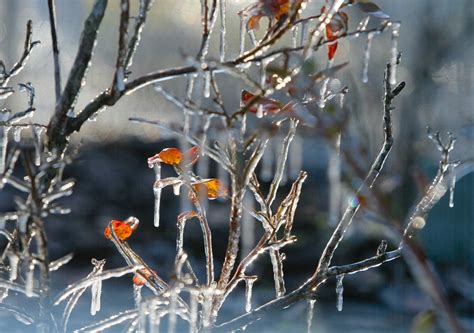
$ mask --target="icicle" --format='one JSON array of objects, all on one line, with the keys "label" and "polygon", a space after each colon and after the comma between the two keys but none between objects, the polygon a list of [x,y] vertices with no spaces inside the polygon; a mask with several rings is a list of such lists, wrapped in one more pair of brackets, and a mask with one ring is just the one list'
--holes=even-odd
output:
[{"label": "icicle", "polygon": [[220,0],[220,21],[221,25],[220,34],[220,61],[223,62],[225,61],[226,33],[226,0]]},{"label": "icicle", "polygon": [[252,293],[253,285],[256,280],[255,278],[246,278],[245,281],[246,285],[245,296],[246,303],[245,301],[245,310],[247,313],[251,311],[252,307]]},{"label": "icicle", "polygon": [[295,180],[298,176],[303,166],[303,160],[304,156],[303,147],[303,138],[296,134],[292,143],[291,149],[289,150],[288,173],[291,180]]},{"label": "icicle", "polygon": [[42,144],[41,137],[44,130],[44,128],[39,126],[33,126],[33,133],[35,140],[34,139],[35,153],[35,160],[34,162],[36,166],[40,166],[41,164],[42,150]]},{"label": "icicle", "polygon": [[178,184],[173,185],[173,193],[175,196],[179,196],[180,194],[180,188],[182,184],[180,183],[176,183]]},{"label": "icicle", "polygon": [[370,54],[372,42],[374,35],[373,33],[369,33],[367,36],[367,41],[365,50],[364,55],[363,71],[362,76],[362,81],[363,83],[367,83],[368,81],[368,69],[370,57]]},{"label": "icicle", "polygon": [[244,17],[242,16],[240,16],[240,42],[239,51],[239,55],[242,55],[245,51],[245,43],[246,25],[246,21]]},{"label": "icicle", "polygon": [[252,195],[247,194],[244,198],[244,206],[245,208],[242,214],[242,219],[241,223],[242,227],[241,232],[241,239],[242,245],[240,253],[242,260],[254,248],[255,244],[255,233],[254,226],[255,226],[253,218],[250,212],[252,212],[255,208],[255,202]]},{"label": "icicle", "polygon": [[336,276],[336,284],[337,304],[337,309],[338,311],[342,311],[343,307],[343,289],[344,291],[343,284],[344,274],[342,274]]},{"label": "icicle", "polygon": [[311,330],[314,313],[314,308],[316,300],[314,299],[310,299],[308,302],[307,322],[307,333],[311,333]]},{"label": "icicle", "polygon": [[390,59],[391,69],[390,73],[389,82],[392,86],[396,84],[396,72],[398,53],[398,43],[400,28],[400,23],[393,23],[392,28],[392,35],[391,40],[392,44],[390,52]]},{"label": "icicle", "polygon": [[307,36],[308,26],[308,21],[303,21],[301,24],[300,42],[300,46],[303,46],[305,44]]},{"label": "icicle", "polygon": [[452,208],[454,207],[454,193],[456,182],[456,174],[454,171],[453,174],[451,182],[449,189],[449,207]]},{"label": "icicle", "polygon": [[273,177],[274,154],[273,151],[272,146],[273,142],[274,141],[270,140],[267,145],[267,148],[263,154],[261,164],[260,175],[260,179],[263,181],[270,181]]},{"label": "icicle", "polygon": [[299,26],[295,25],[291,28],[292,38],[292,47],[295,48],[297,47],[297,41],[298,27]]},{"label": "icicle", "polygon": [[8,256],[9,260],[10,272],[9,280],[13,282],[14,281],[17,279],[18,275],[18,270],[19,258],[16,254],[12,254]]},{"label": "icicle", "polygon": [[259,104],[257,110],[256,117],[258,118],[262,118],[264,114],[264,108],[263,104]]},{"label": "icicle", "polygon": [[[330,78],[326,78],[322,83],[320,90],[319,98],[318,103],[319,108],[321,108],[321,109],[325,107],[326,99],[326,94],[328,85]],[[334,60],[332,59],[327,61],[327,68],[328,69],[332,68]]]},{"label": "icicle", "polygon": [[168,327],[168,333],[174,333],[176,329],[177,318],[176,307],[178,292],[174,287],[171,291],[169,308]]},{"label": "icicle", "polygon": [[[99,310],[100,312],[101,304],[102,282],[102,280],[98,280],[91,285],[91,303],[90,312],[93,317]],[[103,268],[105,264],[105,260],[92,259],[91,262],[94,267],[92,273],[89,274],[89,278],[90,277],[103,273]]]},{"label": "icicle", "polygon": [[203,93],[205,98],[209,98],[210,97],[211,83],[211,70],[210,72],[209,70],[204,73],[204,93]]},{"label": "icicle", "polygon": [[[160,209],[161,193],[162,189],[161,186],[155,186],[153,187],[154,195],[154,225],[155,227],[159,227],[160,217]],[[152,166],[155,172],[155,181],[158,182],[161,180],[161,164],[159,163],[154,163]]]},{"label": "icicle", "polygon": [[32,297],[34,294],[33,289],[34,291],[34,265],[35,267],[33,260],[30,260],[30,263],[28,264],[25,281],[25,293],[27,297]]},{"label": "icicle", "polygon": [[[189,333],[197,333],[198,331],[197,326],[198,328],[198,307],[197,292],[191,289],[190,294],[190,305],[189,326]],[[224,1],[226,0],[221,0]]]},{"label": "icicle", "polygon": [[22,127],[20,126],[16,126],[18,127],[14,127],[13,132],[13,137],[15,142],[19,142],[21,141],[21,137]]},{"label": "icicle", "polygon": [[339,219],[342,195],[341,172],[341,159],[339,154],[340,140],[340,133],[337,137],[334,149],[331,149],[329,157],[327,173],[328,177],[329,187],[329,225],[335,225],[338,223]]},{"label": "icicle", "polygon": [[[6,157],[8,142],[8,134],[11,127],[7,124],[0,126],[0,174],[3,174],[5,170]],[[9,120],[11,112],[7,110],[0,110],[0,122],[6,122]]]}]

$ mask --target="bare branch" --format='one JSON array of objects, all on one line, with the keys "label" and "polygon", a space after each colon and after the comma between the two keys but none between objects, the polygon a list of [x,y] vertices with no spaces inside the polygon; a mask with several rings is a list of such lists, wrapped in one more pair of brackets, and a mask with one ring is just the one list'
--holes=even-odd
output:
[{"label": "bare branch", "polygon": [[48,0],[48,4],[50,25],[51,34],[54,66],[55,89],[56,99],[56,104],[60,100],[61,94],[61,77],[60,72],[59,49],[57,36],[56,21],[56,15],[55,0]]}]

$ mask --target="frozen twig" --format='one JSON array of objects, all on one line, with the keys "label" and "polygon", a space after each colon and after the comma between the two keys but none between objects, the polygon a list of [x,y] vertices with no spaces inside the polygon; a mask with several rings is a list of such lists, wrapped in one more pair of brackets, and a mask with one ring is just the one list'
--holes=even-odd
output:
[{"label": "frozen twig", "polygon": [[55,89],[56,98],[56,102],[60,101],[61,93],[61,79],[60,66],[59,55],[60,51],[59,50],[57,33],[56,24],[57,24],[56,17],[56,11],[55,0],[48,0],[48,5],[50,26],[51,34],[53,55],[54,67]]}]

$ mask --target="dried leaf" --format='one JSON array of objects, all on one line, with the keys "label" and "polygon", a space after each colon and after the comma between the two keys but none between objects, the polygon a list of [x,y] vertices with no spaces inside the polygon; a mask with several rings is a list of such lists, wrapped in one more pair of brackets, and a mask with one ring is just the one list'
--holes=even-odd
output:
[{"label": "dried leaf", "polygon": [[[348,26],[348,15],[341,11],[335,14],[332,18],[330,22],[326,26],[326,37],[328,41],[333,43],[329,43],[327,47],[328,49],[328,59],[331,60],[334,58],[337,48],[338,44],[337,39],[342,35],[347,32]],[[322,14],[326,12],[326,8],[324,5],[321,9]]]},{"label": "dried leaf", "polygon": [[[228,193],[227,189],[225,187],[219,179],[213,178],[204,181],[192,184],[195,193],[199,195],[206,195],[208,199],[213,200],[219,198],[223,198],[227,197]],[[189,193],[191,201],[195,201],[196,199],[195,194],[192,192]]]},{"label": "dried leaf", "polygon": [[239,12],[238,14],[246,18],[247,18],[247,27],[253,30],[259,28],[259,22],[262,17],[266,17],[271,20],[275,19],[277,22],[285,18],[289,11],[290,7],[290,0],[259,0],[259,1],[248,6]]},{"label": "dried leaf", "polygon": [[194,146],[183,154],[180,149],[173,147],[163,149],[161,152],[147,159],[149,164],[158,163],[164,163],[170,165],[180,165],[184,161],[190,162],[188,164],[189,166],[193,164],[199,159],[200,147]]},{"label": "dried leaf", "polygon": [[[280,112],[284,106],[281,102],[268,98],[262,97],[258,97],[258,99],[248,108],[248,112],[256,114],[258,113],[258,108],[261,107],[264,115],[269,114],[274,114]],[[247,106],[255,97],[255,95],[251,93],[246,90],[243,90],[241,96],[241,107]]]}]

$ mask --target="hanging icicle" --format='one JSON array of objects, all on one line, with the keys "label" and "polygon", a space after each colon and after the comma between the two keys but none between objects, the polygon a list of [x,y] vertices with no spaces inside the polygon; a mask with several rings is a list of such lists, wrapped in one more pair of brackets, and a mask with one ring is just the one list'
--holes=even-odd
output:
[{"label": "hanging icicle", "polygon": [[367,84],[368,80],[368,68],[369,64],[371,47],[373,38],[376,35],[372,32],[367,35],[367,40],[366,47],[364,53],[364,59],[362,77],[362,82]]},{"label": "hanging icicle", "polygon": [[207,70],[209,71],[205,71],[203,75],[204,85],[204,90],[203,94],[205,98],[209,98],[210,97],[211,87],[211,75],[212,75],[211,71]]},{"label": "hanging icicle", "polygon": [[220,0],[219,4],[220,12],[220,24],[221,22],[220,31],[220,49],[219,47],[220,53],[220,61],[223,62],[225,61],[226,36],[226,0]]},{"label": "hanging icicle", "polygon": [[396,83],[396,70],[398,58],[398,43],[400,31],[400,23],[392,23],[392,29],[391,44],[392,42],[390,53],[390,60],[391,68],[389,80],[390,85],[395,85]]},{"label": "hanging icicle", "polygon": [[288,173],[291,180],[295,180],[298,176],[303,166],[304,151],[303,150],[303,143],[304,139],[299,135],[295,135],[293,139],[291,149],[289,150]]},{"label": "hanging icicle", "polygon": [[300,46],[303,46],[305,43],[307,38],[308,26],[308,21],[303,21],[301,24],[300,41]]},{"label": "hanging icicle", "polygon": [[336,284],[337,304],[337,309],[338,311],[342,311],[343,307],[343,293],[344,289],[343,284],[344,274],[342,274],[336,276]]},{"label": "hanging icicle", "polygon": [[252,297],[253,285],[256,280],[256,278],[254,277],[249,277],[245,279],[246,286],[245,295],[245,310],[247,313],[251,311],[252,307]]},{"label": "hanging icicle", "polygon": [[454,171],[453,174],[451,182],[449,189],[449,207],[452,208],[454,207],[454,193],[456,182],[456,174]]},{"label": "hanging icicle", "polygon": [[244,198],[244,204],[243,202],[245,208],[242,214],[242,219],[241,223],[242,227],[241,232],[241,245],[242,245],[240,253],[242,259],[254,248],[255,244],[255,227],[254,229],[255,224],[252,216],[250,212],[255,211],[255,202],[253,196],[251,196],[249,192]]},{"label": "hanging icicle", "polygon": [[312,323],[314,315],[314,309],[316,300],[315,299],[312,299],[308,300],[307,321],[307,333],[311,333]]},{"label": "hanging icicle", "polygon": [[240,19],[240,37],[239,52],[239,56],[243,55],[243,54],[245,51],[245,44],[246,26],[246,20],[241,14]]},{"label": "hanging icicle", "polygon": [[197,333],[198,331],[198,295],[197,291],[191,289],[190,294],[190,305],[189,326],[189,333]]},{"label": "hanging icicle", "polygon": [[[5,170],[6,166],[5,167],[6,160],[8,141],[8,134],[11,128],[10,124],[0,125],[0,174],[3,174]],[[8,122],[10,115],[11,114],[9,110],[0,110],[0,122]]]},{"label": "hanging icicle", "polygon": [[[91,287],[91,297],[92,295],[91,302],[90,313],[93,317],[99,310],[100,312],[101,304],[102,282],[102,280],[97,280],[99,281],[93,283]],[[105,262],[105,260],[98,260],[92,259],[92,263],[94,266],[93,273],[91,274],[96,275],[102,273]]]},{"label": "hanging icicle", "polygon": [[162,187],[158,185],[161,180],[161,166],[160,162],[154,162],[156,163],[149,164],[149,167],[154,169],[155,175],[155,183],[153,187],[154,197],[154,225],[155,227],[159,227],[160,219],[160,207],[161,195]]},{"label": "hanging icicle", "polygon": [[28,263],[27,268],[25,282],[25,295],[28,297],[32,297],[34,294],[34,270],[35,266],[33,260],[30,260],[29,265]]},{"label": "hanging icicle", "polygon": [[297,47],[297,41],[298,29],[298,25],[294,25],[291,29],[292,39],[292,47],[295,48]]}]

